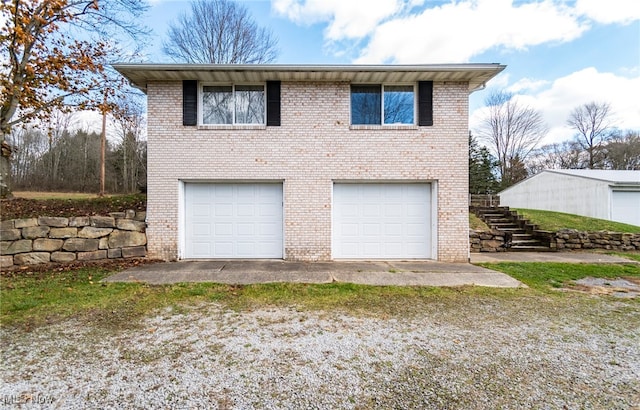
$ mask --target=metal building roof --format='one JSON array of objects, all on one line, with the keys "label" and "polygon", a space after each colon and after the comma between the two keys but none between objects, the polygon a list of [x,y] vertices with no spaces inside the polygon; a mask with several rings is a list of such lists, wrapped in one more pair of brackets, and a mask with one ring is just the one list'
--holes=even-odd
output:
[{"label": "metal building roof", "polygon": [[506,66],[493,63],[484,64],[370,65],[274,65],[270,64],[250,65],[190,64],[113,64],[114,68],[129,80],[136,87],[146,91],[147,83],[155,81],[168,81],[197,80],[207,82],[238,83],[264,82],[269,80],[292,81],[303,81],[369,83],[411,83],[419,81],[439,81],[468,82],[470,92],[483,88],[488,81],[504,70]]},{"label": "metal building roof", "polygon": [[616,184],[636,184],[640,185],[640,171],[628,170],[601,170],[579,169],[554,169],[545,171],[556,173],[580,177],[584,178],[600,180]]}]

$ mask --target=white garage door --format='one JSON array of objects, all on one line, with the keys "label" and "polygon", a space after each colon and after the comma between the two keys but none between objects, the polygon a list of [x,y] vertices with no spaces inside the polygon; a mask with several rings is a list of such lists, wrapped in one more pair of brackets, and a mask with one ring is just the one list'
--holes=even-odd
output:
[{"label": "white garage door", "polygon": [[333,213],[332,252],[334,258],[363,259],[419,259],[431,257],[431,232],[430,225],[431,184],[335,184],[333,194]]},{"label": "white garage door", "polygon": [[612,220],[630,224],[640,226],[640,192],[624,191],[612,191]]},{"label": "white garage door", "polygon": [[282,184],[185,184],[185,258],[283,258],[283,241]]}]

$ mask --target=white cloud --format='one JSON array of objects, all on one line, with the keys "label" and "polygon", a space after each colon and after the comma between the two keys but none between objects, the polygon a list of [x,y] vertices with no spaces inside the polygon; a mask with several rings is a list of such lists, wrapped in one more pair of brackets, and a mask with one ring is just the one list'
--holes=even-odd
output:
[{"label": "white cloud", "polygon": [[[373,30],[370,41],[356,61],[358,63],[379,63],[383,62],[404,63],[418,63],[466,62],[476,55],[495,47],[501,47],[505,49],[522,50],[532,46],[550,42],[567,42],[579,37],[589,26],[585,23],[579,22],[572,9],[549,0],[539,2],[514,5],[511,0],[468,0],[425,9],[419,14],[403,16],[382,23]],[[466,33],[454,36],[450,33]]]},{"label": "white cloud", "polygon": [[[612,118],[615,125],[621,129],[633,129],[640,130],[640,106],[637,102],[637,97],[640,93],[640,76],[632,77],[624,77],[608,72],[600,73],[595,68],[589,67],[557,79],[547,87],[535,93],[524,93],[519,96],[519,101],[541,111],[544,118],[549,128],[549,133],[543,142],[545,144],[566,140],[572,138],[574,132],[566,124],[567,119],[573,109],[583,104],[593,101],[610,103],[612,111]],[[471,129],[477,128],[485,108],[476,109],[470,116],[470,123]]]},{"label": "white cloud", "polygon": [[550,83],[549,81],[543,80],[534,80],[527,78],[522,78],[512,85],[507,87],[507,91],[514,93],[518,93],[522,91],[534,91],[543,87]]},{"label": "white cloud", "polygon": [[328,26],[325,32],[325,37],[331,41],[337,41],[345,39],[359,39],[368,35],[382,21],[400,11],[403,7],[401,0],[368,0],[365,5],[362,1],[344,0],[273,0],[272,7],[277,13],[286,17],[298,24],[307,25],[322,22],[328,22]]},{"label": "white cloud", "polygon": [[444,1],[410,0],[370,0],[366,2],[354,0],[272,0],[272,7],[275,12],[301,25],[323,23],[327,25],[324,34],[329,49],[336,53],[352,52],[353,48],[365,43],[354,63],[418,63],[467,62],[477,55],[496,47],[502,51],[523,50],[540,44],[569,42],[581,36],[594,22],[606,24],[617,23],[625,24],[640,19],[640,3],[636,0],[577,0],[573,2],[550,0],[533,1],[501,0],[457,0]]},{"label": "white cloud", "polygon": [[578,13],[585,15],[595,21],[603,24],[620,23],[627,24],[636,20],[640,20],[640,3],[636,0],[577,0],[575,7]]}]

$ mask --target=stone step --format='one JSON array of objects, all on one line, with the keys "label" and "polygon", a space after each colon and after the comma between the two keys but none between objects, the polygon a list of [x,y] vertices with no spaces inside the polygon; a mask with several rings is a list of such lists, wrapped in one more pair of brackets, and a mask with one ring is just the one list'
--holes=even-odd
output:
[{"label": "stone step", "polygon": [[541,245],[537,246],[528,246],[530,245],[522,246],[518,245],[516,246],[512,246],[507,250],[514,252],[553,252],[554,250],[546,246]]},{"label": "stone step", "polygon": [[513,221],[505,219],[501,219],[497,220],[489,220],[488,222],[489,224],[500,225],[516,225]]},{"label": "stone step", "polygon": [[529,243],[538,244],[542,243],[538,240],[531,237],[527,238],[522,238],[514,239],[512,238],[511,242],[514,244],[525,244]]},{"label": "stone step", "polygon": [[505,228],[509,228],[520,229],[520,227],[512,223],[494,223],[488,224],[496,229],[500,230]]},{"label": "stone step", "polygon": [[507,232],[522,234],[526,232],[520,228],[512,227],[502,227],[496,230]]},{"label": "stone step", "polygon": [[519,238],[524,239],[528,239],[532,237],[532,235],[528,233],[514,233],[512,239],[516,240],[517,239]]}]

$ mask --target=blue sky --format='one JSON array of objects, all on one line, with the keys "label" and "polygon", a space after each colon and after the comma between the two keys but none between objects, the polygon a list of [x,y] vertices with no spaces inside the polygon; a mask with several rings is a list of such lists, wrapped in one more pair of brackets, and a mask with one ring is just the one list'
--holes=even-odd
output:
[{"label": "blue sky", "polygon": [[[488,84],[487,90],[473,93],[470,98],[470,129],[474,128],[483,111],[484,100],[493,88],[514,92],[522,103],[541,110],[550,130],[544,143],[555,142],[571,138],[572,132],[565,124],[571,110],[577,106],[592,101],[610,102],[615,122],[620,128],[640,130],[640,0],[577,0],[573,1],[487,0],[241,0],[259,24],[270,29],[279,40],[280,55],[274,63],[297,64],[362,64],[503,63],[508,68]],[[152,7],[145,23],[154,30],[154,42],[147,52],[147,62],[172,62],[161,53],[161,42],[166,34],[168,23],[190,7],[188,0],[150,0]]]}]

